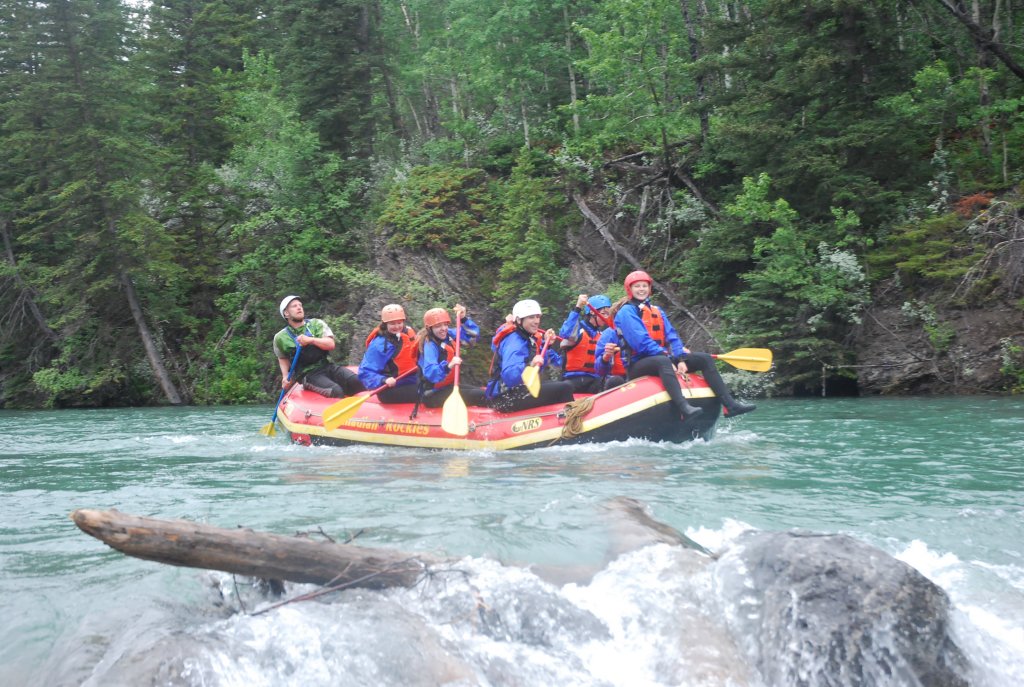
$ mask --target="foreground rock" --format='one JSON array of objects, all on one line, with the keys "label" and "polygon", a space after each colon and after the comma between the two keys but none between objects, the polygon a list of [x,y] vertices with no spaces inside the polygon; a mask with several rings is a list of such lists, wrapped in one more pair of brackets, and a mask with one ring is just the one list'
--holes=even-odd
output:
[{"label": "foreground rock", "polygon": [[964,686],[965,659],[949,635],[949,601],[944,591],[910,566],[873,547],[846,536],[805,533],[753,532],[743,535],[716,563],[715,572],[731,628],[767,685],[889,685]]}]

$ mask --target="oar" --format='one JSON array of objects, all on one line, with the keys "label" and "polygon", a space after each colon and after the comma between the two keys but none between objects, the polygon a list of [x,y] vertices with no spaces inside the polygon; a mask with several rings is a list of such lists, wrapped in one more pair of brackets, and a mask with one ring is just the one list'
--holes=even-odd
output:
[{"label": "oar", "polygon": [[[460,394],[459,384],[461,364],[455,366],[453,383],[453,389],[443,405],[442,411],[441,424],[443,431],[456,436],[464,436],[468,434],[468,412],[467,407]],[[457,312],[456,324],[455,357],[460,357],[461,325],[461,318]]]},{"label": "oar", "polygon": [[[532,397],[538,397],[540,389],[539,371],[539,367],[531,364],[525,367],[521,375],[521,379]],[[540,355],[542,362],[548,348],[549,340],[546,338],[541,350]]]},{"label": "oar", "polygon": [[[265,425],[261,428],[260,433],[265,436],[272,437],[276,436],[276,431],[275,427],[279,407],[286,393],[290,390],[292,385],[290,385],[282,389],[279,396],[270,422]],[[301,346],[296,342],[296,351],[291,362],[286,380],[286,382],[291,380],[295,366],[301,351]]]},{"label": "oar", "polygon": [[712,354],[710,357],[724,361],[739,369],[761,372],[766,372],[771,368],[773,357],[771,349],[757,348],[742,348],[723,354]]},{"label": "oar", "polygon": [[605,324],[605,326],[615,329],[614,323],[599,312],[599,311],[588,304],[587,309]]},{"label": "oar", "polygon": [[[347,422],[358,410],[365,401],[389,387],[385,384],[373,390],[343,399],[325,408],[322,418],[323,427],[330,431]],[[403,378],[416,371],[418,367],[413,367],[395,378],[396,381]]]}]

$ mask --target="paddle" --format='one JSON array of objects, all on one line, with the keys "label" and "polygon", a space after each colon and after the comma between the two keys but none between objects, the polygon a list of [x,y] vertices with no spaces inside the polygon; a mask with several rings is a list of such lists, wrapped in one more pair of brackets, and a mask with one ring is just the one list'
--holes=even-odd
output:
[{"label": "paddle", "polygon": [[[343,399],[325,408],[322,418],[324,428],[330,431],[347,422],[358,410],[367,399],[390,387],[385,384],[373,390]],[[396,381],[403,378],[416,371],[418,367],[414,367],[396,377]]]},{"label": "paddle", "polygon": [[[540,389],[539,371],[539,367],[531,364],[525,367],[521,375],[521,379],[532,397],[538,397]],[[546,338],[539,355],[543,359],[547,351],[549,340]]]},{"label": "paddle", "polygon": [[[282,390],[275,405],[275,409],[270,422],[265,425],[261,428],[260,433],[265,436],[272,437],[276,436],[276,430],[275,428],[278,409],[286,393],[290,390],[292,385],[290,385],[282,389]],[[286,382],[291,380],[295,366],[301,351],[301,347],[296,341],[296,351],[291,362],[286,380]]]},{"label": "paddle", "polygon": [[[453,384],[453,389],[443,405],[442,411],[441,426],[444,431],[450,434],[458,436],[464,436],[468,434],[468,412],[467,407],[460,394],[459,384],[461,364],[455,366]],[[455,357],[460,357],[461,325],[461,318],[457,312],[456,324]]]},{"label": "paddle", "polygon": [[724,361],[739,369],[761,372],[765,372],[769,370],[772,364],[773,355],[771,349],[757,348],[742,348],[723,354],[712,354],[710,357]]}]

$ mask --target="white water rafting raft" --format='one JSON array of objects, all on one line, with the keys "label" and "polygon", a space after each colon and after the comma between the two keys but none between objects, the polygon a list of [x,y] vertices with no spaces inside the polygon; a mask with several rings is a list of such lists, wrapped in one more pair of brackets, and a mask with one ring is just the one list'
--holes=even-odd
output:
[{"label": "white water rafting raft", "polygon": [[596,395],[578,395],[572,404],[559,403],[512,413],[502,413],[489,408],[468,406],[468,431],[465,436],[451,435],[442,428],[442,408],[431,409],[421,406],[413,419],[413,404],[382,404],[374,397],[366,398],[355,414],[335,429],[324,428],[324,413],[337,399],[328,398],[297,385],[283,398],[278,408],[277,419],[289,434],[292,441],[302,444],[372,444],[439,449],[491,451],[635,439],[677,442],[711,438],[723,406],[700,374],[680,376],[680,385],[690,404],[702,408],[704,412],[682,421],[657,377],[642,377]]}]

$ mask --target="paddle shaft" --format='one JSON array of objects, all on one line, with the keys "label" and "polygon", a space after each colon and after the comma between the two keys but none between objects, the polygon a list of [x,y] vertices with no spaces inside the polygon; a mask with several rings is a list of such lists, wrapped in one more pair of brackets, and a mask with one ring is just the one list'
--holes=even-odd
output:
[{"label": "paddle shaft", "polygon": [[[455,350],[454,354],[456,358],[460,357],[461,327],[462,320],[457,311],[456,316],[456,324]],[[457,389],[459,385],[461,364],[455,366],[453,382],[456,389]]]}]

